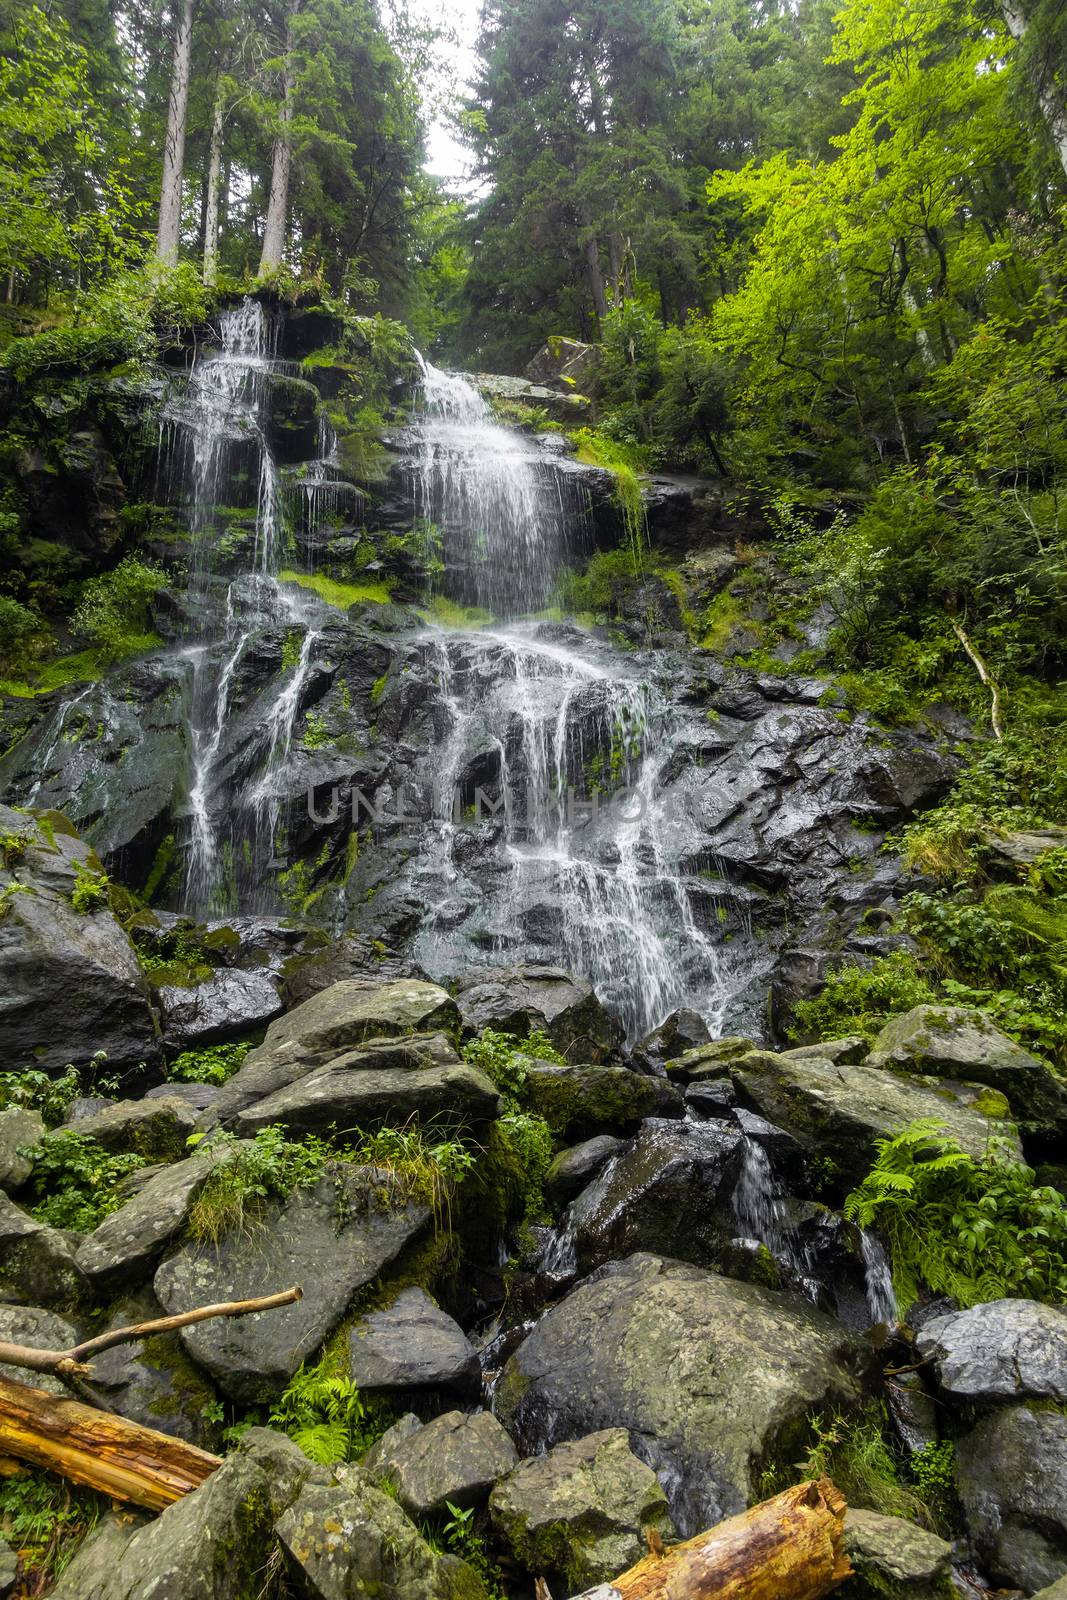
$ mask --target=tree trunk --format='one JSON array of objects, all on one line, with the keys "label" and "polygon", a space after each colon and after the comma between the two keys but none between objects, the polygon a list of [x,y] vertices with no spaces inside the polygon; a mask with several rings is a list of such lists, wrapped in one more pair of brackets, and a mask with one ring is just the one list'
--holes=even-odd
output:
[{"label": "tree trunk", "polygon": [[[1026,64],[1032,86],[1065,175],[1067,175],[1067,105],[1057,91],[1054,76],[1044,70],[1033,55],[1029,55]],[[1002,0],[1002,10],[1009,32],[1021,47],[1026,42],[1029,26],[1020,0]]]},{"label": "tree trunk", "polygon": [[608,313],[608,308],[597,240],[593,227],[591,213],[587,205],[583,205],[581,212],[581,223],[587,234],[584,250],[589,285],[597,318],[601,323]]},{"label": "tree trunk", "polygon": [[0,1378],[0,1453],[49,1470],[101,1492],[152,1510],[162,1510],[204,1482],[221,1463],[219,1458],[171,1436],[29,1386]]},{"label": "tree trunk", "polygon": [[156,253],[162,264],[173,265],[177,264],[180,239],[182,198],[182,184],[190,78],[192,28],[194,0],[180,0],[181,11],[177,14],[164,149]]},{"label": "tree trunk", "polygon": [[224,111],[221,81],[216,88],[210,138],[204,230],[203,263],[203,283],[209,287],[215,287],[218,276],[220,202],[222,187],[222,155],[224,124]]},{"label": "tree trunk", "polygon": [[273,145],[272,172],[259,269],[261,277],[280,266],[283,262],[287,231],[289,190],[292,160],[291,133],[293,89],[293,69],[287,41],[287,51],[283,73],[282,98],[280,109],[280,126]]},{"label": "tree trunk", "polygon": [[620,1577],[577,1596],[574,1600],[822,1600],[853,1571],[842,1547],[845,1499],[829,1480],[825,1479],[798,1485],[682,1544],[648,1556]]}]

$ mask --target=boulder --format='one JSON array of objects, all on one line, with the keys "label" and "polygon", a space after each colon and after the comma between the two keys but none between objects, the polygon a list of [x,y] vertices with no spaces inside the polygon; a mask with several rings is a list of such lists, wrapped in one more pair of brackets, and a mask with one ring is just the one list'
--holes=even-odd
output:
[{"label": "boulder", "polygon": [[671,1078],[685,1083],[728,1075],[728,1063],[753,1052],[756,1048],[753,1040],[740,1036],[726,1036],[681,1051],[678,1055],[667,1059],[665,1069]]},{"label": "boulder", "polygon": [[223,968],[214,972],[209,980],[190,988],[163,985],[157,992],[165,1044],[175,1050],[190,1050],[242,1036],[264,1027],[281,1013],[282,1005],[276,984],[267,973]]},{"label": "boulder", "polygon": [[150,1006],[148,986],[129,940],[103,899],[85,911],[76,910],[71,899],[80,881],[100,876],[100,862],[59,812],[24,813],[0,804],[0,833],[26,841],[21,854],[0,865],[0,889],[6,913],[0,921],[0,1056],[11,1069],[25,1063],[46,1071],[61,1071],[69,1061],[86,1062],[99,1050],[107,1054],[109,1070],[135,1070],[140,1063],[159,1064],[160,1052],[157,1026]]},{"label": "boulder", "polygon": [[66,1235],[34,1219],[18,1207],[0,1190],[0,1305],[38,1305],[65,1309],[86,1299],[88,1286]]},{"label": "boulder", "polygon": [[604,1269],[548,1311],[506,1365],[493,1402],[498,1415],[528,1455],[603,1428],[627,1428],[634,1451],[657,1473],[683,1538],[741,1511],[758,1493],[759,1474],[778,1451],[792,1462],[802,1450],[812,1413],[848,1409],[859,1401],[872,1358],[866,1344],[838,1322],[793,1297],[721,1277],[687,1264],[638,1254]]},{"label": "boulder", "polygon": [[985,1014],[972,1008],[923,1004],[890,1019],[874,1042],[868,1065],[989,1085],[1006,1096],[1015,1118],[1026,1128],[1040,1130],[1067,1124],[1067,1090],[1048,1066],[994,1026]]},{"label": "boulder", "polygon": [[[217,1393],[205,1375],[189,1359],[175,1331],[112,1346],[92,1357],[93,1384],[111,1408],[124,1417],[211,1451],[220,1449],[220,1426],[211,1420],[218,1403]],[[106,1325],[98,1331],[108,1332],[165,1316],[162,1307],[149,1289],[143,1289],[112,1304]]]},{"label": "boulder", "polygon": [[297,1578],[298,1592],[312,1600],[351,1600],[372,1595],[377,1600],[490,1600],[482,1579],[465,1561],[434,1551],[394,1499],[370,1482],[359,1466],[338,1467],[328,1484],[309,1480],[277,1523],[278,1537]]},{"label": "boulder", "polygon": [[462,1509],[484,1503],[493,1485],[516,1465],[519,1457],[508,1434],[491,1413],[483,1411],[468,1415],[454,1410],[413,1431],[390,1430],[368,1453],[362,1464],[368,1476],[392,1481],[401,1505],[414,1517],[427,1517],[444,1510],[448,1501]]},{"label": "boulder", "polygon": [[738,1128],[719,1121],[701,1122],[650,1119],[643,1122],[637,1137],[608,1163],[570,1206],[563,1225],[574,1247],[576,1270],[583,1275],[605,1262],[644,1250],[705,1266],[713,1264],[738,1227],[731,1203],[742,1166],[744,1136]]},{"label": "boulder", "polygon": [[394,979],[425,979],[426,975],[411,958],[383,950],[381,945],[353,934],[346,934],[341,939],[331,940],[323,949],[311,950],[287,958],[282,968],[280,985],[283,1002],[287,1008],[293,1008],[340,980],[355,978],[365,982],[381,982]]},{"label": "boulder", "polygon": [[106,1290],[133,1284],[151,1268],[166,1244],[182,1230],[196,1196],[220,1160],[229,1157],[230,1146],[202,1149],[186,1159],[160,1169],[144,1183],[124,1205],[110,1215],[76,1248],[77,1264],[94,1286]]},{"label": "boulder", "polygon": [[1067,1402],[1067,1311],[1030,1300],[1006,1299],[989,1302],[926,1322],[916,1336],[916,1347],[923,1359],[933,1363],[940,1391],[960,1400],[991,1401],[1033,1398]]},{"label": "boulder", "polygon": [[859,1181],[869,1168],[877,1139],[896,1134],[903,1126],[919,1118],[933,1118],[966,1153],[981,1159],[993,1137],[1001,1140],[1016,1159],[1021,1159],[1021,1148],[1012,1126],[977,1109],[980,1091],[963,1085],[931,1085],[927,1081],[865,1066],[826,1060],[814,1055],[796,1059],[755,1051],[729,1064],[729,1075],[740,1094],[769,1120],[787,1129],[811,1152],[832,1154],[848,1181]]},{"label": "boulder", "polygon": [[58,1132],[70,1131],[92,1138],[105,1150],[116,1153],[136,1152],[148,1161],[176,1161],[186,1153],[188,1137],[197,1129],[197,1115],[183,1098],[174,1095],[150,1099],[121,1101],[77,1119],[73,1126],[64,1125]]},{"label": "boulder", "polygon": [[314,385],[303,379],[272,371],[259,375],[264,387],[263,404],[263,424],[276,459],[284,464],[304,462],[314,457],[316,450],[316,435],[319,394]]},{"label": "boulder", "polygon": [[545,1119],[554,1133],[562,1138],[582,1139],[608,1129],[633,1132],[646,1117],[681,1118],[685,1107],[680,1090],[665,1080],[640,1074],[628,1068],[605,1065],[579,1065],[557,1066],[523,1057],[521,1063],[527,1074],[527,1103],[532,1110]]},{"label": "boulder", "polygon": [[239,1403],[252,1404],[274,1399],[303,1361],[317,1350],[343,1317],[357,1290],[375,1278],[430,1222],[430,1210],[394,1194],[390,1174],[341,1164],[311,1188],[296,1189],[286,1201],[270,1203],[249,1233],[225,1234],[217,1245],[202,1241],[188,1242],[160,1266],[154,1280],[155,1292],[169,1315],[219,1301],[250,1298],[300,1284],[305,1292],[300,1302],[267,1312],[200,1323],[182,1329],[180,1337],[188,1355],[210,1373],[224,1393]]},{"label": "boulder", "polygon": [[1054,827],[1028,829],[1000,834],[991,833],[986,836],[985,851],[990,863],[1011,875],[1025,878],[1029,868],[1037,863],[1050,850],[1067,848],[1067,827]]},{"label": "boulder", "polygon": [[1059,1411],[1042,1411],[1024,1405],[997,1408],[957,1444],[957,1485],[968,1529],[984,1565],[996,1580],[1031,1593],[1067,1575],[1067,1416]]},{"label": "boulder", "polygon": [[557,968],[542,966],[519,966],[508,968],[476,969],[455,979],[456,1000],[465,1029],[475,1033],[487,1028],[523,1037],[536,1030],[546,1032],[558,1052],[574,1059],[597,1062],[613,1054],[622,1042],[620,1027],[600,1003],[590,982]]},{"label": "boulder", "polygon": [[243,1600],[260,1593],[275,1522],[308,1482],[331,1483],[329,1470],[312,1464],[287,1438],[254,1428],[204,1484],[146,1523],[107,1516],[85,1541],[50,1593],[54,1600]]},{"label": "boulder", "polygon": [[548,1170],[544,1182],[544,1192],[553,1205],[560,1209],[570,1202],[602,1168],[609,1158],[623,1149],[625,1143],[623,1139],[609,1135],[599,1135],[562,1151],[556,1156]]},{"label": "boulder", "polygon": [[[22,1305],[0,1305],[0,1341],[21,1344],[34,1349],[59,1351],[71,1349],[79,1343],[82,1336],[71,1322],[42,1307]],[[0,1364],[0,1377],[28,1384],[70,1399],[71,1390],[56,1377],[43,1373],[30,1373],[24,1368]]]},{"label": "boulder", "polygon": [[608,1582],[647,1554],[649,1533],[667,1540],[675,1537],[663,1489],[652,1470],[632,1454],[625,1429],[604,1430],[523,1461],[494,1487],[488,1506],[495,1533],[527,1572],[560,1577],[571,1590]]},{"label": "boulder", "polygon": [[449,1030],[458,1024],[458,1013],[447,992],[436,985],[414,979],[378,984],[348,978],[330,985],[270,1024],[262,1045],[250,1052],[236,1074],[226,1084],[212,1111],[224,1123],[255,1102],[293,1083],[311,1069],[373,1039],[380,1042],[440,1028]]},{"label": "boulder", "polygon": [[665,1070],[666,1062],[677,1058],[686,1052],[710,1042],[709,1030],[702,1017],[695,1011],[682,1009],[672,1013],[665,1021],[633,1047],[631,1057],[633,1064],[643,1071],[659,1074]]},{"label": "boulder", "polygon": [[481,1373],[477,1355],[459,1325],[436,1306],[423,1289],[415,1287],[404,1290],[389,1307],[361,1318],[353,1324],[349,1339],[349,1371],[359,1391],[394,1390],[447,1390],[477,1395],[481,1386]]},{"label": "boulder", "polygon": [[414,1120],[451,1128],[480,1126],[500,1115],[501,1103],[497,1088],[483,1072],[460,1061],[442,1034],[421,1039],[375,1042],[308,1071],[295,1082],[240,1111],[234,1121],[238,1131],[245,1134],[275,1123],[284,1126],[292,1135],[321,1134],[333,1127],[373,1130],[384,1125],[402,1126]]},{"label": "boulder", "polygon": [[21,1151],[36,1144],[46,1131],[44,1121],[37,1112],[14,1106],[0,1112],[0,1189],[14,1192],[26,1181],[32,1173],[33,1161]]},{"label": "boulder", "polygon": [[952,1546],[942,1538],[902,1518],[882,1515],[869,1510],[850,1508],[845,1517],[844,1547],[853,1564],[854,1576],[835,1592],[845,1600],[869,1600],[882,1596],[899,1596],[901,1600],[950,1600],[956,1592],[951,1582]]}]

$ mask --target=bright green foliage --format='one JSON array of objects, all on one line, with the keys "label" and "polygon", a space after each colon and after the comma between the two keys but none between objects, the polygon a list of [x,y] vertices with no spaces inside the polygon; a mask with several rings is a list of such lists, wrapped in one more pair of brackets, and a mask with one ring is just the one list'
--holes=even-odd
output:
[{"label": "bright green foliage", "polygon": [[252,1047],[251,1043],[231,1043],[205,1047],[199,1050],[182,1052],[169,1064],[167,1076],[177,1081],[220,1085],[228,1080],[239,1068]]},{"label": "bright green foliage", "polygon": [[337,1136],[347,1142],[346,1156],[357,1163],[374,1167],[389,1174],[394,1193],[430,1206],[437,1229],[446,1230],[451,1227],[452,1205],[457,1185],[476,1165],[476,1155],[457,1137],[434,1138],[432,1129],[412,1120],[400,1128],[386,1126],[371,1134],[361,1134],[359,1130],[349,1130]]},{"label": "bright green foliage", "polygon": [[935,1001],[938,997],[935,989],[920,973],[913,957],[906,952],[896,951],[864,968],[849,964],[830,974],[826,985],[815,999],[799,1002],[795,1009],[795,1024],[788,1035],[794,1040],[810,1037],[817,1041],[858,1035],[873,1041],[890,1016],[908,1011],[915,1006]]},{"label": "bright green foliage", "polygon": [[0,1535],[20,1554],[21,1593],[44,1593],[66,1567],[84,1537],[92,1530],[109,1504],[106,1498],[57,1476],[36,1470],[0,1479]]},{"label": "bright green foliage", "polygon": [[118,657],[149,649],[160,642],[150,628],[149,605],[168,579],[160,568],[133,557],[127,557],[110,572],[89,580],[84,586],[81,599],[72,620],[74,631],[95,643],[109,656]]},{"label": "bright green foliage", "polygon": [[29,1187],[34,1199],[32,1214],[50,1226],[90,1233],[100,1222],[124,1203],[118,1188],[122,1179],[145,1164],[145,1158],[137,1153],[110,1154],[91,1137],[72,1132],[56,1131],[46,1136],[28,1152],[35,1165]]},{"label": "bright green foliage", "polygon": [[816,1416],[813,1420],[815,1439],[804,1460],[795,1464],[801,1481],[813,1481],[828,1475],[844,1494],[849,1505],[930,1525],[924,1497],[904,1482],[897,1460],[887,1444],[879,1420],[869,1415],[848,1417],[840,1414],[828,1419]]},{"label": "bright green foliage", "polygon": [[548,1219],[548,1211],[543,1190],[543,1184],[554,1155],[554,1138],[548,1123],[539,1115],[519,1110],[506,1111],[497,1124],[499,1135],[516,1155],[523,1174],[524,1223]]},{"label": "bright green foliage", "polygon": [[431,1529],[420,1530],[434,1549],[441,1548],[465,1561],[480,1577],[484,1586],[486,1600],[506,1600],[507,1591],[504,1576],[489,1554],[485,1539],[475,1524],[476,1507],[461,1508],[446,1499],[445,1506],[449,1516],[438,1533]]},{"label": "bright green foliage", "polygon": [[1052,1187],[1035,1187],[1033,1170],[992,1150],[979,1162],[945,1137],[936,1119],[913,1122],[894,1137],[877,1141],[877,1157],[865,1180],[845,1199],[844,1214],[864,1227],[876,1227],[889,1249],[895,1288],[903,1310],[912,1304],[923,1284],[935,1293],[951,1294],[963,1306],[1016,1295],[1060,1304],[1067,1295],[1067,1198]]},{"label": "bright green foliage", "polygon": [[391,598],[388,584],[379,583],[354,584],[337,581],[319,573],[307,574],[286,570],[279,573],[279,580],[287,582],[292,582],[311,590],[329,604],[344,610],[353,605],[372,604],[387,604]]},{"label": "bright green foliage", "polygon": [[[225,1234],[244,1233],[251,1236],[260,1222],[263,1208],[268,1200],[283,1200],[296,1188],[313,1186],[322,1176],[333,1153],[322,1141],[309,1137],[298,1143],[287,1142],[282,1126],[270,1126],[258,1130],[251,1141],[237,1141],[227,1135],[213,1135],[213,1143],[223,1140],[231,1147],[226,1157],[213,1170],[190,1210],[188,1228],[191,1237],[216,1243]],[[189,1143],[198,1145],[204,1136],[193,1136]]]},{"label": "bright green foliage", "polygon": [[110,883],[108,876],[98,868],[79,862],[74,862],[75,884],[71,892],[71,903],[75,911],[84,914],[107,908]]},{"label": "bright green foliage", "polygon": [[564,1065],[564,1060],[543,1030],[535,1030],[524,1038],[486,1028],[463,1047],[463,1059],[487,1074],[500,1091],[506,1108],[516,1110],[523,1097],[527,1082],[527,1073],[522,1061],[523,1057]]},{"label": "bright green foliage", "polygon": [[61,1076],[56,1079],[36,1069],[0,1072],[0,1110],[13,1106],[39,1111],[47,1126],[52,1127],[62,1122],[70,1103],[83,1092],[81,1074],[73,1064],[69,1064]]},{"label": "bright green foliage", "polygon": [[353,1460],[366,1451],[382,1430],[369,1425],[367,1410],[352,1379],[329,1372],[323,1364],[311,1368],[301,1365],[269,1416],[269,1424],[286,1432],[311,1460],[326,1465]]},{"label": "bright green foliage", "polygon": [[952,1440],[945,1439],[925,1446],[911,1455],[909,1468],[923,1502],[929,1509],[934,1524],[938,1531],[951,1529],[956,1521],[956,1469],[955,1446]]}]

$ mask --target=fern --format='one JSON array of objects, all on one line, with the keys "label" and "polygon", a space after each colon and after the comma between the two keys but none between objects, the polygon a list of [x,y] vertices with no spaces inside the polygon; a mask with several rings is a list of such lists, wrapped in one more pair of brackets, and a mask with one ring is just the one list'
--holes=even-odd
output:
[{"label": "fern", "polygon": [[1060,1303],[1067,1295],[1067,1199],[1055,1189],[1034,1186],[1034,1171],[993,1149],[979,1162],[947,1138],[937,1119],[921,1119],[876,1144],[876,1161],[862,1183],[845,1199],[844,1215],[864,1227],[876,1227],[888,1246],[897,1298],[904,1309],[915,1301],[924,1285],[935,1293],[947,1293],[966,1306],[990,1299],[1019,1296]]},{"label": "fern", "polygon": [[326,1371],[321,1365],[309,1369],[301,1365],[269,1417],[270,1424],[285,1431],[312,1461],[325,1465],[348,1461],[368,1447],[367,1410],[352,1379]]}]

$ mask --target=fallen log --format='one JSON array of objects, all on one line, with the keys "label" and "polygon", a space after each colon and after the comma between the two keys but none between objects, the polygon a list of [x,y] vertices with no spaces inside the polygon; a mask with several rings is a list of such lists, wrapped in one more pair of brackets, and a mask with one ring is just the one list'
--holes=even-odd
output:
[{"label": "fallen log", "polygon": [[222,1459],[176,1438],[69,1399],[0,1377],[0,1454],[52,1471],[103,1493],[152,1510],[161,1510],[204,1482],[221,1463]]},{"label": "fallen log", "polygon": [[842,1544],[846,1503],[831,1480],[799,1484],[687,1541],[650,1554],[613,1581],[584,1592],[574,1600],[822,1600],[853,1571]]},{"label": "fallen log", "polygon": [[302,1299],[302,1288],[295,1286],[284,1291],[250,1300],[219,1303],[113,1330],[61,1352],[40,1350],[32,1347],[0,1341],[0,1363],[55,1375],[63,1379],[92,1377],[92,1369],[85,1358],[116,1345],[168,1332],[208,1319],[267,1311]]}]

